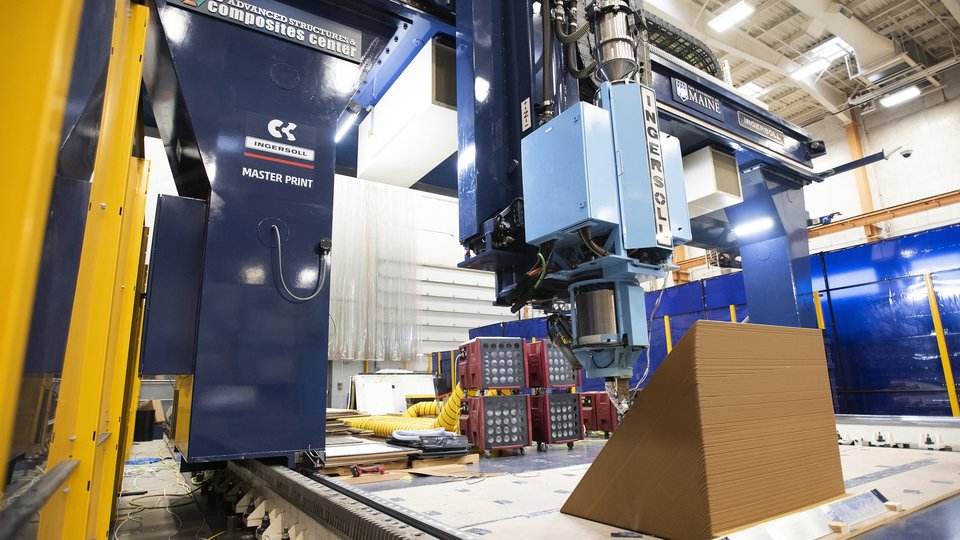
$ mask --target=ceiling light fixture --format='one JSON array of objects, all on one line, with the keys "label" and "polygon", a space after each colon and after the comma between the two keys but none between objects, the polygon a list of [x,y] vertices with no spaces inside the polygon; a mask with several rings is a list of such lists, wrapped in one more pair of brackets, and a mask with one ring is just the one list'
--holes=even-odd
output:
[{"label": "ceiling light fixture", "polygon": [[920,96],[921,90],[916,86],[911,86],[888,95],[880,99],[880,103],[883,107],[890,108],[916,98]]},{"label": "ceiling light fixture", "polygon": [[835,36],[810,50],[808,54],[814,57],[823,58],[831,62],[848,55],[854,54],[853,48],[840,37]]},{"label": "ceiling light fixture", "polygon": [[749,97],[754,98],[758,97],[766,93],[770,88],[765,88],[753,82],[747,82],[739,87],[740,91]]},{"label": "ceiling light fixture", "polygon": [[826,58],[819,58],[799,68],[791,73],[791,77],[796,80],[801,80],[820,72],[829,67],[830,63]]},{"label": "ceiling light fixture", "polygon": [[718,15],[708,23],[713,30],[719,32],[723,32],[746,18],[753,13],[755,8],[751,5],[744,1],[739,1]]}]

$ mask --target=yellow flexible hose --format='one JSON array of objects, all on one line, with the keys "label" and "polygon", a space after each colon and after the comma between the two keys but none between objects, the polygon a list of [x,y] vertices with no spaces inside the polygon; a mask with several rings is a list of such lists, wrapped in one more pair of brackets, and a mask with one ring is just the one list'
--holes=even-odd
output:
[{"label": "yellow flexible hose", "polygon": [[412,405],[402,414],[402,417],[417,418],[427,416],[438,416],[440,407],[436,401],[425,401],[423,402],[419,402]]},{"label": "yellow flexible hose", "polygon": [[395,430],[426,430],[434,427],[434,418],[414,418],[395,416],[372,416],[368,417],[344,418],[343,421],[358,429],[372,430],[375,436],[383,438],[389,437]]},{"label": "yellow flexible hose", "polygon": [[449,432],[459,433],[459,426],[461,403],[464,393],[459,384],[454,387],[450,397],[444,405],[436,419],[434,427],[442,427]]},{"label": "yellow flexible hose", "polygon": [[[342,419],[353,428],[372,430],[375,436],[384,438],[389,437],[395,430],[426,430],[441,427],[448,431],[458,433],[461,402],[464,393],[458,384],[446,402],[441,409],[436,402],[422,402],[414,404],[401,416],[376,416],[349,418]],[[419,415],[437,414],[438,407],[440,409],[437,418],[424,418]]]}]

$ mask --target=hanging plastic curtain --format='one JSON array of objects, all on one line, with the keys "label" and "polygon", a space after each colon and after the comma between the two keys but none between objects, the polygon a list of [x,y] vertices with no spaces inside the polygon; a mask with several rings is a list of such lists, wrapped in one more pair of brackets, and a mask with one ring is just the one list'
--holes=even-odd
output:
[{"label": "hanging plastic curtain", "polygon": [[331,340],[328,357],[338,360],[367,360],[396,362],[413,359],[419,347],[419,334],[416,322],[418,309],[417,253],[414,209],[417,203],[416,194],[407,189],[340,176],[335,180],[331,297]]}]

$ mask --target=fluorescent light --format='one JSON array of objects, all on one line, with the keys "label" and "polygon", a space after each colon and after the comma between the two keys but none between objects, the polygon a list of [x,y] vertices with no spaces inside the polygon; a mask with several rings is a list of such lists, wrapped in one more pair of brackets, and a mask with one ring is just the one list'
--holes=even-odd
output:
[{"label": "fluorescent light", "polygon": [[747,82],[739,87],[739,90],[749,97],[753,98],[758,97],[766,93],[768,89],[760,86],[753,82]]},{"label": "fluorescent light", "polygon": [[734,227],[733,232],[739,238],[750,236],[766,231],[772,228],[774,224],[773,220],[768,217],[764,217],[744,223],[738,226]]},{"label": "fluorescent light", "polygon": [[791,72],[791,77],[796,80],[801,80],[820,72],[829,67],[830,63],[827,59],[819,58],[799,68],[792,73]]},{"label": "fluorescent light", "polygon": [[880,103],[882,106],[887,108],[895,106],[911,100],[921,95],[920,89],[916,86],[911,86],[888,95],[880,99]]},{"label": "fluorescent light", "polygon": [[342,122],[337,131],[334,138],[335,143],[340,141],[353,126],[358,115],[358,113],[354,112],[347,112],[343,118]]},{"label": "fluorescent light", "polygon": [[718,32],[723,32],[741,21],[755,11],[753,6],[744,1],[740,1],[724,11],[717,16],[708,23],[711,28]]},{"label": "fluorescent light", "polygon": [[831,62],[853,53],[853,48],[847,43],[839,37],[835,36],[827,41],[811,49],[808,54],[814,57],[823,58]]}]

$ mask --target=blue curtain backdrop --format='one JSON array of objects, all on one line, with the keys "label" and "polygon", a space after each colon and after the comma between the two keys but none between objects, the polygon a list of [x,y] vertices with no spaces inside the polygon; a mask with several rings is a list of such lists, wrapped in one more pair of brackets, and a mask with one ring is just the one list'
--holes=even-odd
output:
[{"label": "blue curtain backdrop", "polygon": [[[929,274],[943,325],[946,344],[955,379],[960,379],[960,224],[811,256],[813,284],[823,312],[825,345],[836,411],[843,414],[944,415],[951,414],[925,276]],[[650,371],[652,375],[666,356],[664,316],[668,316],[674,344],[699,319],[730,321],[730,305],[735,306],[738,322],[748,317],[742,274],[734,273],[666,289],[651,326]],[[542,318],[498,324],[472,330],[469,336],[507,336],[544,339],[547,328]],[[648,364],[646,352],[636,360],[632,384],[637,385]],[[603,390],[602,379],[583,379],[583,391]],[[658,291],[646,294],[647,314],[652,311]],[[441,364],[443,378],[448,378],[449,351]],[[813,295],[799,300],[814,303]]]}]

